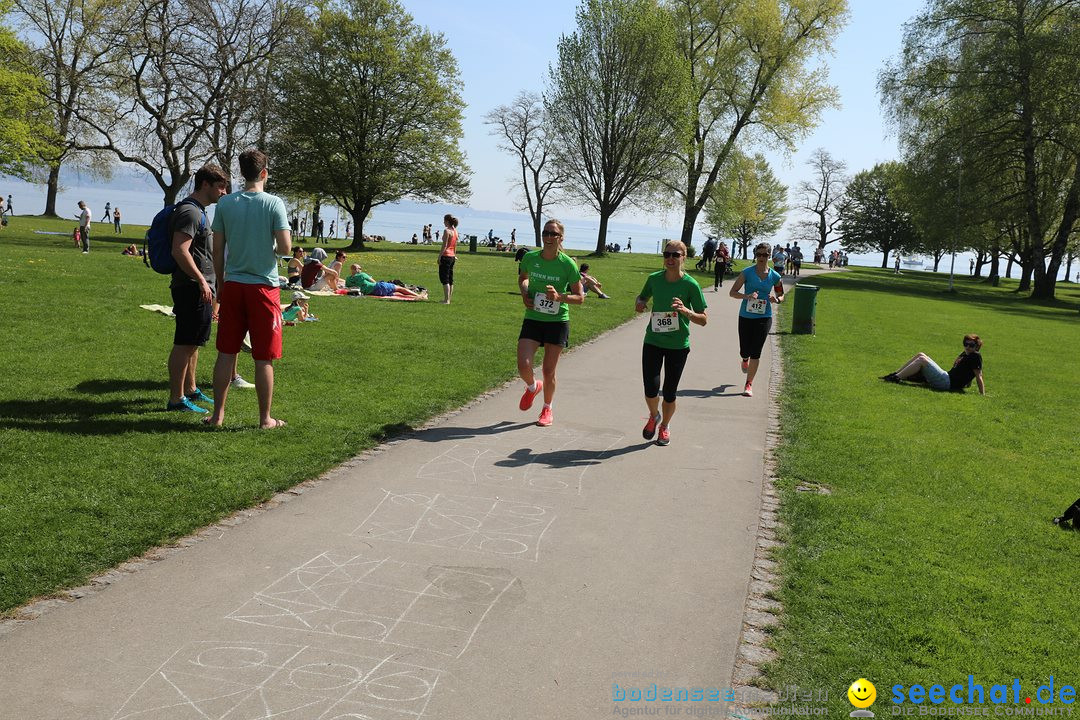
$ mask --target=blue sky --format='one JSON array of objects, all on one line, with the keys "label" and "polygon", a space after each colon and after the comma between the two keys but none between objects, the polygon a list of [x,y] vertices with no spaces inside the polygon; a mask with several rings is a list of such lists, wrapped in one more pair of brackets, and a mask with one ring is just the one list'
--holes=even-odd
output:
[{"label": "blue sky", "polygon": [[[520,90],[542,91],[560,34],[573,32],[576,3],[569,0],[551,0],[543,3],[470,0],[448,3],[444,0],[403,0],[405,6],[419,24],[443,33],[458,60],[464,86],[465,116],[463,145],[473,172],[471,207],[484,210],[513,211],[518,200],[510,179],[515,169],[513,159],[496,149],[496,141],[482,121],[484,114],[498,105],[509,103]],[[832,83],[839,88],[842,107],[825,113],[821,124],[790,158],[767,152],[777,176],[790,187],[789,202],[794,202],[794,186],[808,175],[804,162],[810,153],[819,146],[847,162],[850,172],[872,167],[876,162],[897,158],[895,138],[888,137],[876,90],[877,75],[886,60],[899,54],[903,23],[921,9],[924,3],[911,0],[849,0],[851,12],[850,21],[835,44],[835,55],[823,59],[828,66]],[[682,224],[676,213],[646,214],[629,208],[617,216],[620,220],[672,227]],[[560,209],[566,216],[589,217],[590,209]]]}]

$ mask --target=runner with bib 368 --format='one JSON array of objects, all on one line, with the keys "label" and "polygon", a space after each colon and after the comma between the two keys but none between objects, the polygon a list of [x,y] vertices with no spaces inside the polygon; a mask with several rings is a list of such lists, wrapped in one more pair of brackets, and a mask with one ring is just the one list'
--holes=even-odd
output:
[{"label": "runner with bib 368", "polygon": [[[675,411],[678,386],[690,349],[690,322],[704,327],[707,323],[706,304],[700,285],[684,271],[686,247],[681,241],[669,241],[664,250],[664,269],[649,275],[636,301],[636,312],[641,313],[646,310],[648,301],[652,298],[652,311],[646,331],[642,354],[642,371],[646,402],[649,412],[649,419],[643,430],[643,438],[652,440],[659,426],[658,445],[667,445],[670,440],[669,425]],[[662,414],[660,410],[661,371],[665,367]]]},{"label": "runner with bib 368", "polygon": [[[574,260],[562,252],[563,224],[557,220],[548,220],[542,232],[543,249],[527,253],[520,262],[519,287],[526,312],[519,337],[517,359],[519,374],[526,386],[518,406],[523,412],[529,409],[537,395],[543,392],[544,405],[537,423],[540,427],[552,425],[552,404],[556,387],[556,367],[563,348],[568,347],[569,331],[569,304],[582,304],[584,300],[580,273]],[[541,345],[544,349],[542,369],[543,380],[536,380],[534,373],[534,358]]]}]

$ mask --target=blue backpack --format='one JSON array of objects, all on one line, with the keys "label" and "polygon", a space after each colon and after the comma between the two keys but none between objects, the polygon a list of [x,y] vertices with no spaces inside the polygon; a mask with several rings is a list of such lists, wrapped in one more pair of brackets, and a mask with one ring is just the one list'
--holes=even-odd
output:
[{"label": "blue backpack", "polygon": [[[198,206],[191,198],[187,198],[179,203],[166,206],[156,214],[144,238],[143,254],[144,264],[161,274],[171,274],[178,268],[172,254],[172,234],[170,230],[172,214],[176,208],[183,204],[188,203]],[[200,231],[205,229],[206,215],[204,209],[200,226]]]}]

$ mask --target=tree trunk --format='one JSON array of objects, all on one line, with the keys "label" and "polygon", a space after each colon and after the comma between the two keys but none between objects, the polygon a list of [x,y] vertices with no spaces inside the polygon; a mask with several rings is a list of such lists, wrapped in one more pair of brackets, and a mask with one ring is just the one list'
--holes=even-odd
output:
[{"label": "tree trunk", "polygon": [[47,185],[46,206],[44,211],[44,215],[50,217],[57,217],[56,208],[59,181],[60,163],[50,167]]},{"label": "tree trunk", "polygon": [[694,228],[696,224],[697,211],[692,203],[688,200],[684,209],[684,219],[680,239],[684,244],[688,246],[692,243]]},{"label": "tree trunk", "polygon": [[995,242],[990,250],[991,254],[989,276],[992,277],[998,277],[1000,274],[1000,259],[1001,251],[999,242]]},{"label": "tree trunk", "polygon": [[1071,271],[1071,267],[1074,257],[1073,253],[1070,252],[1067,256],[1067,261],[1066,265],[1064,281],[1066,282],[1070,282]]},{"label": "tree trunk", "polygon": [[1029,262],[1022,266],[1022,270],[1020,280],[1016,292],[1025,292],[1030,290],[1034,263]]},{"label": "tree trunk", "polygon": [[598,255],[603,255],[606,251],[606,245],[607,229],[610,212],[607,209],[601,210],[598,236],[596,249],[595,252]]},{"label": "tree trunk", "polygon": [[1045,272],[1041,274],[1042,266],[1041,258],[1036,269],[1035,283],[1032,298],[1053,299],[1055,295],[1057,278],[1064,255],[1078,215],[1080,215],[1080,161],[1074,168],[1074,176],[1067,195],[1061,220],[1055,233],[1054,241],[1051,247],[1049,262]]},{"label": "tree trunk", "polygon": [[1011,279],[1011,274],[1012,270],[1016,257],[1015,253],[1010,253],[1008,257],[1008,261],[1007,263],[1005,277]]},{"label": "tree trunk", "polygon": [[933,272],[938,272],[941,258],[935,255],[934,258]]},{"label": "tree trunk", "polygon": [[890,252],[889,249],[885,248],[883,254],[883,258],[881,266],[882,269],[887,269]]},{"label": "tree trunk", "polygon": [[353,224],[353,236],[352,241],[349,246],[344,249],[348,252],[365,250],[363,227],[364,221],[370,209],[361,209],[354,204],[351,216]]},{"label": "tree trunk", "polygon": [[532,220],[534,232],[535,246],[538,248],[542,247],[542,240],[541,236],[542,228],[542,218],[539,210],[534,214],[532,216]]}]

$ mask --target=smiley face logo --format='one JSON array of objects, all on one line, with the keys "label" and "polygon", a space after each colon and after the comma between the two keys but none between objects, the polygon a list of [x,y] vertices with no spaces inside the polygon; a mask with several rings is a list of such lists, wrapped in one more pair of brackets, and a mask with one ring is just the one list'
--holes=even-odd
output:
[{"label": "smiley face logo", "polygon": [[852,683],[848,690],[848,699],[854,707],[861,709],[865,709],[872,705],[876,699],[876,689],[874,685],[864,678],[860,678]]}]

